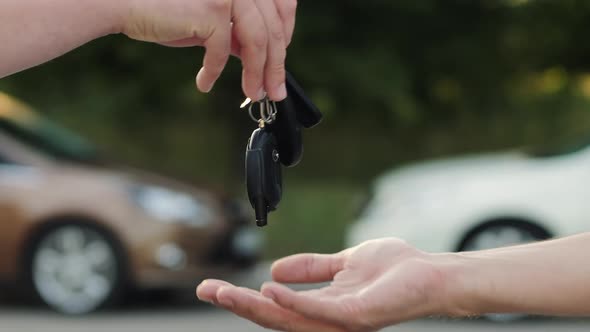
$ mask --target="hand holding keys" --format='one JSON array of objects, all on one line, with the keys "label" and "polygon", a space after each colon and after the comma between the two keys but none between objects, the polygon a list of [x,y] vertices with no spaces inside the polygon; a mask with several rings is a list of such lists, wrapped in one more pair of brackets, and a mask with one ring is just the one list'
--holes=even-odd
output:
[{"label": "hand holding keys", "polygon": [[[304,94],[302,89],[288,72],[286,82],[288,95],[286,99],[280,102],[273,102],[266,98],[260,101],[251,103],[249,98],[242,104],[242,108],[250,104],[248,109],[251,117],[259,124],[259,128],[254,131],[248,143],[246,154],[246,183],[249,200],[255,211],[257,225],[261,227],[266,225],[268,213],[275,210],[282,197],[282,175],[281,164],[288,167],[296,166],[300,161],[303,153],[302,132],[304,128],[310,128],[318,124],[322,120],[322,115],[318,109]],[[254,113],[254,105],[258,105],[258,118]]]}]

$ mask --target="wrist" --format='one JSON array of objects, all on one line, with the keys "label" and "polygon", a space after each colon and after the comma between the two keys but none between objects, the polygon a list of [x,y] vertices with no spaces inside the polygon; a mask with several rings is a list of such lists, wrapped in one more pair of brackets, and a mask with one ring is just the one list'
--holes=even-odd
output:
[{"label": "wrist", "polygon": [[439,292],[438,301],[436,305],[438,311],[434,314],[452,317],[465,317],[474,316],[482,314],[477,306],[478,290],[477,281],[479,280],[468,257],[460,253],[444,253],[442,254],[433,254],[433,260],[435,265],[440,272],[442,281]]}]

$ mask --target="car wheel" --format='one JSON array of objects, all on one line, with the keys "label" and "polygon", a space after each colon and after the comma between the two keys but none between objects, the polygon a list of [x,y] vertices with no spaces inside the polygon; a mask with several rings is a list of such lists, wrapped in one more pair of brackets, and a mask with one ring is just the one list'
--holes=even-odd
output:
[{"label": "car wheel", "polygon": [[[547,239],[550,235],[543,230],[535,226],[528,224],[511,223],[507,222],[488,225],[477,230],[471,233],[463,242],[460,248],[461,251],[476,251],[521,244]],[[495,322],[512,322],[526,317],[528,315],[520,314],[489,314],[484,317]]]},{"label": "car wheel", "polygon": [[30,275],[33,287],[39,298],[53,309],[66,314],[83,314],[96,310],[113,299],[120,288],[122,280],[122,267],[120,257],[114,242],[102,232],[93,227],[71,224],[53,228],[39,237],[31,253],[30,266]]}]

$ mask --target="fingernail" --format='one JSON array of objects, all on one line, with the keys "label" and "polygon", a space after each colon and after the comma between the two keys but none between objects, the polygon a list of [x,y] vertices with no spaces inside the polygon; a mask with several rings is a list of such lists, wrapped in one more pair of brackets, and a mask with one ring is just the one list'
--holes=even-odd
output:
[{"label": "fingernail", "polygon": [[277,98],[276,102],[277,101],[281,101],[287,97],[287,93],[285,83],[283,83],[275,90],[275,94]]},{"label": "fingernail", "polygon": [[206,285],[206,281],[204,281],[200,283],[196,288],[196,293],[198,298],[200,299],[199,295],[198,294],[199,292],[202,288],[203,287]]},{"label": "fingernail", "polygon": [[207,281],[203,281],[197,286],[196,291],[198,295],[199,291],[202,291],[204,287],[206,287],[208,283]]},{"label": "fingernail", "polygon": [[203,78],[205,74],[205,69],[203,66],[199,71],[196,78],[197,86],[201,91],[205,93],[209,93],[212,89],[215,82],[211,82],[207,84],[203,83],[202,83],[204,78]]},{"label": "fingernail", "polygon": [[260,88],[257,94],[257,101],[259,101],[265,98],[266,97],[266,93],[263,88]]}]

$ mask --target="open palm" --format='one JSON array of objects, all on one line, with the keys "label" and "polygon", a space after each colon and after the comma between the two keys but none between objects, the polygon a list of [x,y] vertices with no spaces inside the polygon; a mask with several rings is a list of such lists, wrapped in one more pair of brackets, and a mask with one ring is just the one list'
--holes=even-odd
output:
[{"label": "open palm", "polygon": [[[303,254],[288,257],[276,262],[272,268],[273,283],[266,283],[260,292],[235,286],[221,280],[207,280],[198,287],[197,294],[201,300],[211,302],[265,327],[285,331],[374,331],[391,324],[436,313],[442,289],[442,276],[430,259],[430,255],[417,250],[398,239],[389,238],[370,241],[333,255]],[[325,288],[296,292],[278,283],[316,283],[331,281]]]}]

